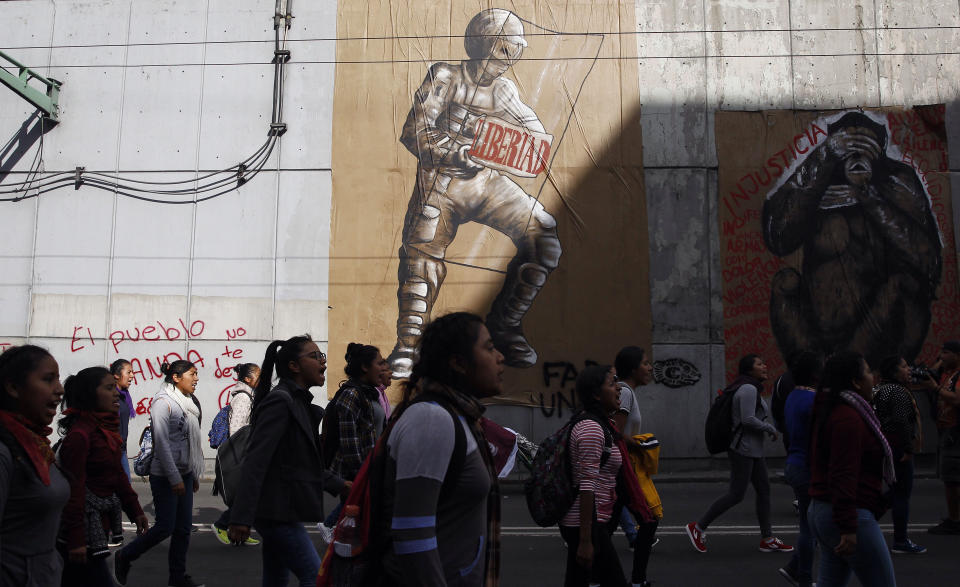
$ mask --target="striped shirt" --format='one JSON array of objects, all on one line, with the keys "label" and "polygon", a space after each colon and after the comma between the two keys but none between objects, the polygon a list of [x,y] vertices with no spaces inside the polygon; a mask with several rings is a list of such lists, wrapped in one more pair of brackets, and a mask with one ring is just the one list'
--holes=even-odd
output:
[{"label": "striped shirt", "polygon": [[[622,457],[615,444],[605,448],[603,427],[592,419],[585,419],[574,425],[570,437],[570,459],[573,464],[574,484],[579,486],[579,491],[593,491],[597,513],[597,521],[606,523],[610,519],[616,499],[616,478],[622,463]],[[576,527],[580,525],[580,501],[579,496],[561,522],[563,526]],[[604,450],[610,451],[610,455],[601,468],[601,457]]]}]

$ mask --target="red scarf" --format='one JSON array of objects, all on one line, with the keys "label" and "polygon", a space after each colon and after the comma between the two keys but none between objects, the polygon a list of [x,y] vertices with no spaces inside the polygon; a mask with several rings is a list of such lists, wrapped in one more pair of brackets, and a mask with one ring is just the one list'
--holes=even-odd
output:
[{"label": "red scarf", "polygon": [[0,424],[10,432],[26,453],[32,464],[38,476],[45,486],[50,486],[50,466],[56,459],[48,437],[53,431],[49,426],[39,426],[25,419],[22,415],[0,409]]},{"label": "red scarf", "polygon": [[95,426],[104,436],[110,450],[119,454],[123,443],[122,438],[119,433],[119,414],[116,412],[96,412],[69,408],[63,412],[65,416],[74,415],[79,419],[87,420]]}]

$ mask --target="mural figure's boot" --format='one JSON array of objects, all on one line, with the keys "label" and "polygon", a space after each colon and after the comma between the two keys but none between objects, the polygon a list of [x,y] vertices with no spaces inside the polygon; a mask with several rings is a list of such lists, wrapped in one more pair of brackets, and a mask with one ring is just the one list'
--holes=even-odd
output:
[{"label": "mural figure's boot", "polygon": [[398,271],[399,286],[397,291],[398,301],[397,342],[387,360],[391,367],[393,379],[404,379],[410,377],[412,369],[418,358],[417,347],[424,328],[430,319],[431,312],[445,274],[445,267],[441,261],[412,249],[408,254],[403,246],[400,250],[400,263]]},{"label": "mural figure's boot", "polygon": [[549,275],[549,269],[539,264],[531,262],[519,264],[516,259],[510,263],[504,285],[491,307],[491,311],[486,318],[486,324],[496,347],[505,356],[505,364],[512,367],[531,367],[537,362],[538,356],[524,335],[521,322]]}]

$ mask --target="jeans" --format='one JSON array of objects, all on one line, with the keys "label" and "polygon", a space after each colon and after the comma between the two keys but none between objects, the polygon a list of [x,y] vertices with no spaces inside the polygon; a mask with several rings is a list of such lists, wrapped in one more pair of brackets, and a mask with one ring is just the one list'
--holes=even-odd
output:
[{"label": "jeans", "polygon": [[577,550],[579,545],[580,527],[560,526],[561,536],[567,545],[567,557],[564,587],[586,587],[590,585],[599,585],[603,587],[627,587],[627,581],[620,563],[619,556],[612,542],[612,531],[616,526],[609,523],[599,522],[594,519],[592,526],[592,541],[594,552],[592,568],[586,569],[580,566],[576,559]]},{"label": "jeans", "polygon": [[302,524],[294,522],[287,523],[261,521],[254,524],[262,540],[262,587],[287,587],[290,571],[296,576],[300,587],[314,587],[321,564],[321,559],[312,541]]},{"label": "jeans", "polygon": [[744,499],[748,484],[752,483],[756,493],[756,512],[762,537],[766,538],[772,536],[772,528],[770,520],[770,487],[767,469],[763,457],[756,458],[744,456],[734,451],[727,451],[731,469],[731,476],[728,492],[716,500],[698,522],[701,529],[706,530],[711,522],[732,507],[738,504]]},{"label": "jeans", "polygon": [[146,533],[138,537],[120,551],[121,556],[133,562],[151,548],[171,536],[168,557],[168,567],[169,583],[181,581],[186,571],[186,559],[191,534],[193,499],[193,474],[186,474],[182,476],[185,489],[184,495],[180,496],[175,495],[168,479],[163,476],[151,475],[149,479],[153,498],[156,517],[154,524]]},{"label": "jeans", "polygon": [[912,490],[914,475],[914,468],[913,459],[903,462],[898,462],[895,467],[896,481],[891,488],[890,494],[891,512],[894,528],[894,543],[902,543],[908,541],[907,528],[909,516],[909,504]]},{"label": "jeans", "polygon": [[785,477],[787,482],[793,489],[798,502],[799,516],[799,534],[795,551],[787,567],[800,581],[801,585],[810,584],[812,577],[812,568],[815,544],[808,522],[808,508],[811,500],[808,493],[810,482],[810,473],[808,467],[787,463],[785,470]]},{"label": "jeans", "polygon": [[857,544],[854,554],[842,557],[834,552],[834,548],[839,544],[841,532],[834,522],[832,504],[814,499],[809,506],[808,515],[811,530],[819,546],[820,552],[820,563],[817,583],[819,587],[833,587],[846,585],[852,572],[856,575],[862,585],[873,587],[895,587],[896,583],[891,558],[881,530],[872,512],[862,508],[857,508]]},{"label": "jeans", "polygon": [[76,563],[69,561],[69,555],[64,544],[58,544],[57,548],[65,562],[60,587],[115,587],[115,582],[107,564],[107,559],[104,557],[95,559],[88,557],[85,564]]},{"label": "jeans", "polygon": [[625,506],[621,511],[619,523],[625,534],[629,543],[633,545],[636,540],[638,535],[634,518],[630,511]]}]

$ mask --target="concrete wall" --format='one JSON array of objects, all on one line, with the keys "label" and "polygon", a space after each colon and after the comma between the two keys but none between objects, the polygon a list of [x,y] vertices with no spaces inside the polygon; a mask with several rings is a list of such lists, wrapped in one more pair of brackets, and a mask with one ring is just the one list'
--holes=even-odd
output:
[{"label": "concrete wall", "polygon": [[[149,397],[158,384],[145,364],[169,352],[197,351],[203,358],[201,390],[208,419],[218,407],[217,395],[229,382],[218,367],[261,358],[266,340],[306,330],[325,343],[329,244],[332,91],[336,3],[326,0],[295,3],[283,109],[289,130],[261,174],[231,194],[199,205],[158,206],[83,187],[61,190],[18,203],[1,203],[0,343],[38,342],[55,352],[64,374],[121,356],[141,358],[144,376],[136,397]],[[946,103],[951,146],[957,144],[960,58],[956,53],[960,8],[956,1],[932,0],[919,5],[893,0],[838,2],[834,0],[638,0],[637,38],[639,70],[649,220],[654,359],[684,358],[703,374],[697,385],[673,389],[654,384],[642,392],[645,426],[662,438],[664,457],[702,457],[702,422],[713,391],[723,386],[723,339],[716,207],[717,162],[713,123],[715,110],[814,109]],[[63,81],[62,122],[43,136],[42,170],[71,172],[77,165],[147,182],[188,179],[229,166],[250,155],[265,139],[271,108],[272,0],[23,1],[0,5],[0,48],[38,71]],[[17,148],[4,147],[0,169],[13,170],[2,183],[22,181],[41,143],[26,144],[32,108],[7,90],[0,91],[0,133],[31,148],[15,163]],[[569,411],[494,406],[489,415],[537,440],[556,428]],[[195,331],[196,338],[149,342],[124,340],[151,326]],[[952,149],[951,170],[958,168],[960,149]]]}]

